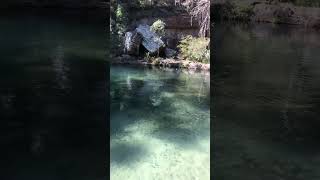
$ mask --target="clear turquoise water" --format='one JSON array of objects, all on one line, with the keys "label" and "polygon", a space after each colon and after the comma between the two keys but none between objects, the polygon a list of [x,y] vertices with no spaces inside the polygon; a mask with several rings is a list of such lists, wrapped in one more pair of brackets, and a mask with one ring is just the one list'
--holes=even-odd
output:
[{"label": "clear turquoise water", "polygon": [[209,92],[209,75],[202,73],[188,73],[170,69],[154,69],[134,67],[113,66],[111,69],[111,89],[110,93],[111,97],[111,135],[110,139],[111,153],[111,180],[120,180],[124,179],[133,180],[139,179],[143,180],[164,179],[200,179],[202,180],[209,179],[210,171],[210,116],[209,105],[210,99]]}]

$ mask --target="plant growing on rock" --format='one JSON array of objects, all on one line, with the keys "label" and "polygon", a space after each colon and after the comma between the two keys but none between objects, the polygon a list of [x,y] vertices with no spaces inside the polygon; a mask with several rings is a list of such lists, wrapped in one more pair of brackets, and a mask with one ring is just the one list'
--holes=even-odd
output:
[{"label": "plant growing on rock", "polygon": [[161,36],[164,36],[165,34],[165,26],[166,24],[161,20],[159,19],[153,23],[150,28],[150,30],[156,33]]}]

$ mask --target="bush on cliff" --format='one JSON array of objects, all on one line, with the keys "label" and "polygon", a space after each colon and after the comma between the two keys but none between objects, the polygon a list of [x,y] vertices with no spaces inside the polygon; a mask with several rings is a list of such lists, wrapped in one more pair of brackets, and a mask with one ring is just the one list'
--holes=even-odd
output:
[{"label": "bush on cliff", "polygon": [[150,28],[150,30],[156,33],[160,36],[163,36],[165,33],[165,24],[162,20],[158,19],[160,20],[155,21]]},{"label": "bush on cliff", "polygon": [[179,49],[182,57],[183,58],[187,60],[200,62],[205,63],[209,63],[210,59],[210,50],[208,47],[210,39],[202,37],[198,38],[190,36],[187,36],[181,40],[179,45],[178,46]]}]

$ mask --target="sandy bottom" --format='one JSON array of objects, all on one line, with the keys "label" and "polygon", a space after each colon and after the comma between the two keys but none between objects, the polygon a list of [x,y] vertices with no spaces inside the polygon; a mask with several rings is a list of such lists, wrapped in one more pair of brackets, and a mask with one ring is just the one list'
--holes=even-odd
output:
[{"label": "sandy bottom", "polygon": [[[209,169],[210,165],[210,143],[209,139],[198,139],[196,147],[190,144],[190,147],[180,146],[173,143],[169,143],[168,140],[161,140],[151,134],[154,125],[147,121],[142,121],[132,126],[127,128],[128,134],[111,140],[111,160],[116,162],[111,164],[111,180],[121,180],[125,179],[132,180],[156,180],[169,179],[200,180],[210,179],[210,173]],[[172,138],[182,139],[183,141],[187,141],[187,139],[183,139],[183,134],[178,135],[176,134],[166,134]]]},{"label": "sandy bottom", "polygon": [[[116,69],[112,72],[119,74],[114,75],[113,80],[116,81],[111,87],[113,100],[111,112],[111,135],[110,139],[111,145],[110,153],[111,167],[111,180],[210,180],[210,114],[208,102],[209,89],[207,84],[203,84],[203,76],[159,72],[159,74],[149,70],[133,72],[126,68],[122,73],[120,69]],[[126,76],[126,72],[132,72]]]}]

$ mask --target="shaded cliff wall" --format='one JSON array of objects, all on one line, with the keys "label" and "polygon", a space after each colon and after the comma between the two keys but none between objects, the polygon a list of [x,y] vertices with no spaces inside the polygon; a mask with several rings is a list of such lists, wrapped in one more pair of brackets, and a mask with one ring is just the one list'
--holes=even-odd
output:
[{"label": "shaded cliff wall", "polygon": [[18,7],[22,8],[27,7],[37,7],[35,8],[50,7],[69,8],[99,8],[104,7],[109,0],[2,0],[0,4],[0,8],[13,8]]},{"label": "shaded cliff wall", "polygon": [[178,42],[184,37],[188,35],[197,36],[199,31],[199,27],[198,23],[195,19],[191,20],[191,16],[181,7],[177,7],[173,5],[166,7],[161,7],[146,9],[140,9],[138,14],[136,9],[129,9],[129,16],[130,14],[129,22],[130,22],[127,30],[133,30],[140,24],[145,24],[152,25],[156,20],[160,19],[165,22],[166,26],[165,27],[165,35],[163,39],[169,42],[166,42],[168,47],[172,48],[176,48]]},{"label": "shaded cliff wall", "polygon": [[234,20],[247,22],[248,21],[261,22],[265,22],[279,24],[283,24],[300,25],[311,28],[320,29],[320,8],[312,7],[307,7],[297,6],[291,3],[267,3],[263,0],[247,0],[240,3],[236,3],[236,1],[225,1],[218,3],[213,4],[213,18],[217,21],[225,19],[230,20]]}]

